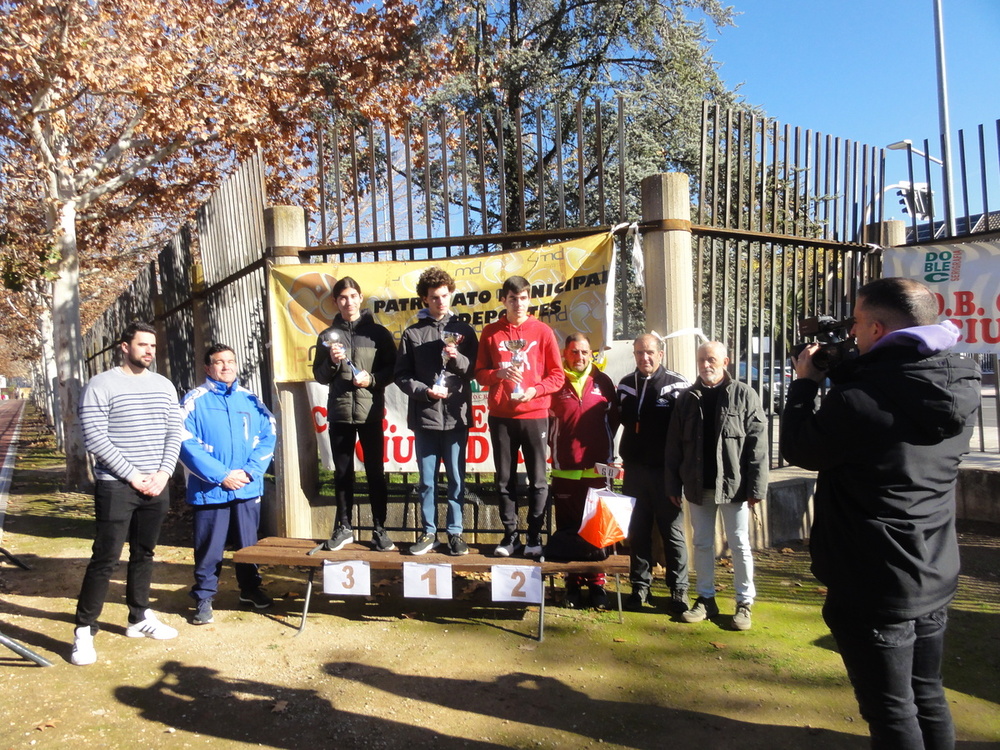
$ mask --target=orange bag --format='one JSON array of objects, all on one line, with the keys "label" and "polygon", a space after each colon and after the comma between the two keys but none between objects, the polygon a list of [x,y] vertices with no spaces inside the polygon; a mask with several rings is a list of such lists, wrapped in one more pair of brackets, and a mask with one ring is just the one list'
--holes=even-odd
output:
[{"label": "orange bag", "polygon": [[579,536],[596,547],[603,548],[626,539],[635,498],[604,489],[589,488],[586,498]]}]

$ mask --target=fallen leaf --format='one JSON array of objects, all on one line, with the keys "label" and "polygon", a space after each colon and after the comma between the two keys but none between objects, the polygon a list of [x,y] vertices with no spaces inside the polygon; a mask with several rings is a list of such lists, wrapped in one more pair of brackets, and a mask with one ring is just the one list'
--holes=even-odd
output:
[{"label": "fallen leaf", "polygon": [[43,731],[48,728],[53,728],[60,722],[58,720],[49,719],[36,726],[35,729],[39,731]]},{"label": "fallen leaf", "polygon": [[727,644],[719,642],[710,642],[710,643],[714,648],[718,650],[722,650],[728,648]]},{"label": "fallen leaf", "polygon": [[288,707],[288,702],[284,700],[278,700],[274,705],[271,710],[272,713],[283,713],[287,711]]}]

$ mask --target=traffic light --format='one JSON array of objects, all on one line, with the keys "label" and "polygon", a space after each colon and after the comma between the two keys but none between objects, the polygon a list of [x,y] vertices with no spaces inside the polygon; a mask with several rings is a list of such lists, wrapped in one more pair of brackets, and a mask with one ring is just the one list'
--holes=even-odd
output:
[{"label": "traffic light", "polygon": [[908,213],[920,221],[929,219],[932,213],[932,193],[927,183],[910,183],[906,181],[899,182],[900,189],[896,192],[900,199],[903,213]]}]

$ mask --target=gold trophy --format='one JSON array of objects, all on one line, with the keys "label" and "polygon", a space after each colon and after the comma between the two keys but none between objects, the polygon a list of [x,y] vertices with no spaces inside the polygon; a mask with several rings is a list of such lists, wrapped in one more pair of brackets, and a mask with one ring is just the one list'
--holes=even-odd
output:
[{"label": "gold trophy", "polygon": [[[522,352],[527,346],[527,341],[523,339],[512,339],[507,341],[506,346],[508,351],[512,353],[511,360],[511,365],[520,371],[523,367],[526,360],[526,355]],[[523,394],[524,390],[519,382],[514,386],[512,394]]]}]

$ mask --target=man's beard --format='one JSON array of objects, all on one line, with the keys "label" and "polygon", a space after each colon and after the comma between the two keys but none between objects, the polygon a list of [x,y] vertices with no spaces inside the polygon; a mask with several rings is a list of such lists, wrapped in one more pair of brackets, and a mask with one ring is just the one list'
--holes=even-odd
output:
[{"label": "man's beard", "polygon": [[149,365],[144,361],[140,359],[134,358],[131,354],[127,354],[126,357],[129,363],[134,367],[144,369],[148,369]]}]

